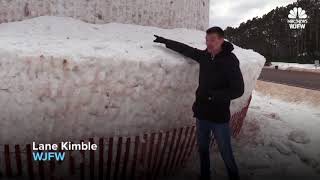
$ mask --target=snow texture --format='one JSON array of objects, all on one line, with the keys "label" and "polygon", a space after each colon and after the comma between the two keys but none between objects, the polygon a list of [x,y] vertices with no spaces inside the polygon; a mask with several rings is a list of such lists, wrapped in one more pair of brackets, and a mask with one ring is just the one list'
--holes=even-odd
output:
[{"label": "snow texture", "polygon": [[[312,106],[301,104],[289,103],[276,98],[264,95],[258,91],[254,91],[252,100],[242,129],[238,137],[233,140],[233,148],[236,160],[238,164],[241,176],[241,179],[252,180],[265,180],[270,179],[283,180],[292,179],[297,180],[302,178],[310,180],[316,180],[320,179],[320,133],[319,128],[320,126],[319,109]],[[199,172],[199,160],[197,155],[195,155],[193,161],[191,160],[186,164],[186,168],[177,173],[173,178],[163,178],[169,180],[181,180],[185,179],[196,180]],[[228,180],[226,170],[218,150],[215,148],[211,155],[212,171],[215,173],[213,179]],[[289,135],[297,137],[308,137],[308,141],[303,141],[304,144],[294,142],[287,138]],[[276,116],[270,115],[275,113]]]},{"label": "snow texture", "polygon": [[[191,107],[194,100],[194,94],[198,81],[198,66],[196,62],[153,42],[155,34],[186,43],[192,46],[205,49],[205,32],[196,30],[178,29],[165,29],[135,25],[112,23],[102,25],[86,23],[72,18],[44,16],[24,21],[0,24],[0,144],[8,143],[55,142],[65,140],[75,140],[86,137],[97,136],[135,135],[151,131],[166,130],[187,125],[194,123]],[[265,61],[264,57],[253,51],[235,47],[234,53],[238,56],[245,83],[245,94],[240,98],[231,102],[231,109],[232,113],[239,111],[246,105],[254,87]]]},{"label": "snow texture", "polygon": [[320,91],[307,89],[305,88],[297,87],[269,82],[258,80],[256,83],[255,91],[256,90],[268,96],[270,96],[274,98],[280,99],[284,101],[289,102],[296,104],[300,104],[304,106],[311,106],[320,109]]},{"label": "snow texture", "polygon": [[290,132],[289,136],[288,134],[288,139],[292,141],[297,143],[304,144],[310,143],[310,139],[306,133],[305,131],[301,131],[298,130]]},{"label": "snow texture", "polygon": [[91,23],[106,23],[113,22],[135,24],[153,26],[165,28],[175,28],[180,27],[205,30],[209,24],[209,0],[144,0],[0,0],[0,23],[7,22],[18,21],[40,16],[60,16],[71,17]]},{"label": "snow texture", "polygon": [[278,66],[279,68],[284,70],[292,68],[308,69],[316,69],[316,68],[315,64],[304,64],[292,63],[276,62],[272,62],[272,66],[270,67]]},{"label": "snow texture", "polygon": [[318,67],[314,64],[304,64],[292,63],[276,62],[272,62],[272,65],[266,68],[275,68],[275,66],[278,66],[278,69],[284,70],[295,71],[309,72],[320,73],[320,67]]}]

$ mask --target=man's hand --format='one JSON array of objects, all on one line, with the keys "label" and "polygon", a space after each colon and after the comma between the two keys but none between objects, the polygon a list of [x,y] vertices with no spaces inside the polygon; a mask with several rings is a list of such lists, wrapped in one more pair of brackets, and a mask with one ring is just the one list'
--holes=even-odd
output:
[{"label": "man's hand", "polygon": [[160,43],[165,43],[166,39],[160,36],[154,35],[156,38],[153,42]]}]

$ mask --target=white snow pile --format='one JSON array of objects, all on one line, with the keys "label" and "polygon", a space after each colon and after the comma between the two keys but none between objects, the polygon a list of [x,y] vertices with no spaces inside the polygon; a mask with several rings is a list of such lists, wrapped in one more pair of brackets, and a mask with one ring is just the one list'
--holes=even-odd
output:
[{"label": "white snow pile", "polygon": [[320,73],[320,67],[316,67],[315,64],[305,64],[293,63],[277,62],[272,62],[272,65],[268,67],[273,68],[275,68],[275,66],[278,66],[279,69],[284,70],[308,70],[319,71]]},{"label": "white snow pile", "polygon": [[[131,135],[183,126],[194,122],[191,109],[198,80],[198,65],[193,61],[158,44],[153,43],[155,34],[186,43],[192,46],[205,49],[205,32],[185,29],[174,29],[170,30],[144,26],[112,23],[101,25],[85,23],[71,18],[44,16],[19,22],[7,23],[0,24],[0,144],[31,143],[31,141],[44,142],[79,139],[84,137],[97,136]],[[238,111],[245,106],[265,61],[264,57],[250,50],[245,50],[235,47],[235,53],[239,58],[245,82],[245,94],[240,98],[232,102],[232,112]]]}]

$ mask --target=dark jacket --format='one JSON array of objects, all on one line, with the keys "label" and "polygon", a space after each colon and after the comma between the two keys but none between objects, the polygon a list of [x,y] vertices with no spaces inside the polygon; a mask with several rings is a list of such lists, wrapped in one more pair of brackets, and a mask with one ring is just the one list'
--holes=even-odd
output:
[{"label": "dark jacket", "polygon": [[199,84],[196,93],[196,99],[192,107],[192,109],[196,118],[209,120],[218,123],[224,123],[230,121],[230,101],[242,96],[244,92],[244,86],[243,77],[239,65],[239,61],[236,56],[232,52],[234,48],[232,44],[226,41],[223,43],[221,52],[213,57],[207,50],[200,50],[179,42],[167,39],[165,39],[164,43],[166,47],[182,54],[198,62],[200,66],[199,79]]}]

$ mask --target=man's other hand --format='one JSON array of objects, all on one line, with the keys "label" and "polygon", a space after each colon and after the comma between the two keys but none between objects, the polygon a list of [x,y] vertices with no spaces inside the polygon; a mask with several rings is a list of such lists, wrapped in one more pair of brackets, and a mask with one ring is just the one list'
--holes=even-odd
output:
[{"label": "man's other hand", "polygon": [[156,35],[153,35],[157,38],[152,42],[161,43],[165,43],[166,39],[160,36]]}]

